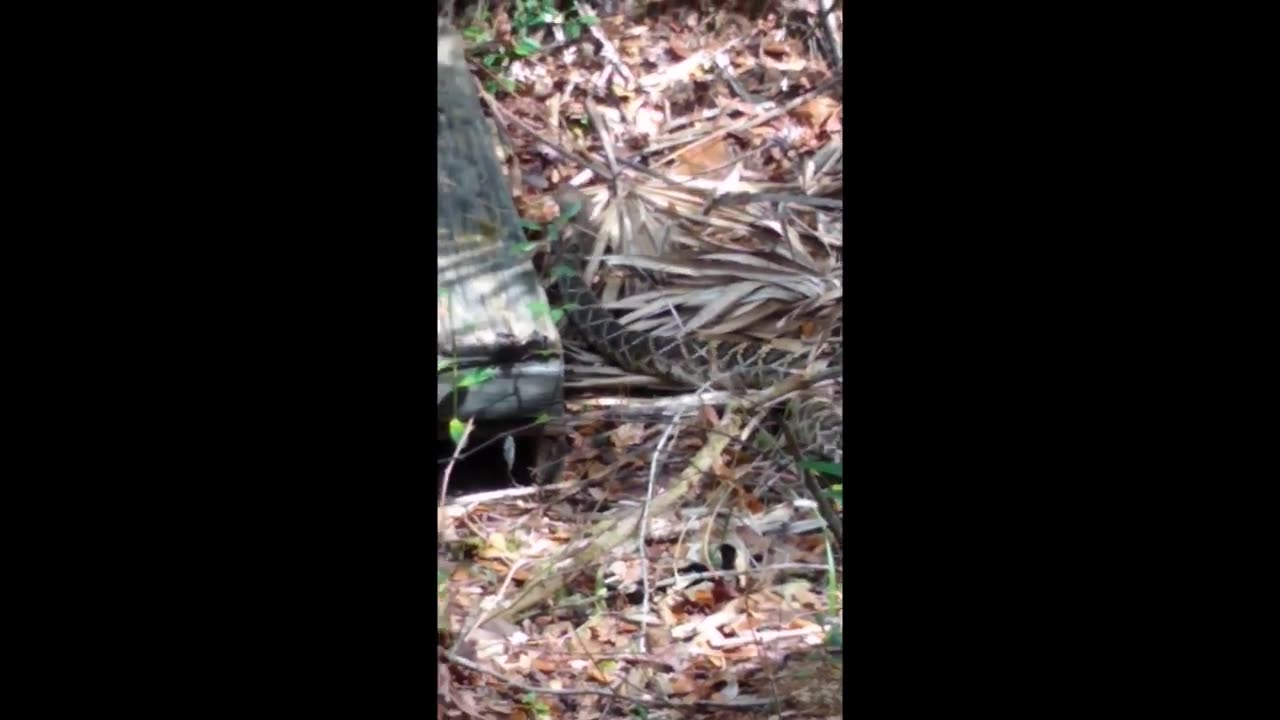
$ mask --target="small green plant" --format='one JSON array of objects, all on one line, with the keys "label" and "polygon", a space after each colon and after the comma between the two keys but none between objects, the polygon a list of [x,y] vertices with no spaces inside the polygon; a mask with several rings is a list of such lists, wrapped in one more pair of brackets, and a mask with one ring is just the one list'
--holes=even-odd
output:
[{"label": "small green plant", "polygon": [[[566,223],[579,213],[583,205],[579,202],[569,203],[552,222],[545,226],[526,219],[521,218],[521,226],[528,233],[541,233],[549,245],[554,245]],[[578,306],[571,304],[554,308],[543,302],[533,302],[528,307],[535,317],[549,316],[553,323],[559,324],[566,312]],[[560,278],[574,274],[574,270],[563,264],[557,264],[551,268],[551,277]],[[527,241],[514,246],[519,252],[527,252],[535,247],[534,243]]]},{"label": "small green plant", "polygon": [[456,445],[461,442],[462,438],[465,433],[465,424],[455,416],[450,419],[448,429],[449,435],[453,443]]},{"label": "small green plant", "polygon": [[579,15],[575,13],[572,17],[566,19],[565,25],[565,30],[566,34],[569,39],[576,39],[581,36],[584,27],[598,25],[598,17],[591,15]]},{"label": "small green plant", "polygon": [[834,463],[819,461],[811,461],[807,460],[801,462],[801,466],[808,470],[816,472],[833,477],[842,478],[842,463]]},{"label": "small green plant", "polygon": [[552,308],[549,304],[542,302],[531,302],[528,307],[535,317],[540,317],[549,316],[553,323],[558,324],[565,314],[565,308]]},{"label": "small green plant", "polygon": [[491,34],[486,28],[474,25],[465,29],[462,34],[466,41],[473,44],[479,44],[487,42],[491,39]]},{"label": "small green plant", "polygon": [[842,651],[842,629],[838,627],[834,627],[827,635],[826,642],[829,647],[837,651]]},{"label": "small green plant", "polygon": [[536,718],[551,718],[551,707],[539,698],[535,693],[530,692],[521,697],[521,701],[528,710],[530,715]]},{"label": "small green plant", "polygon": [[497,368],[491,367],[484,367],[480,368],[474,368],[467,371],[459,378],[456,384],[456,388],[466,388],[476,386],[488,381],[497,375]]},{"label": "small green plant", "polygon": [[[840,608],[837,603],[837,598],[843,596],[842,585],[837,571],[835,555],[829,539],[826,545],[826,559],[827,563],[826,586],[827,607],[820,620],[824,625],[827,619],[840,617]],[[834,624],[826,637],[826,642],[829,648],[842,651],[842,626]]]},{"label": "small green plant", "polygon": [[555,24],[560,18],[560,14],[556,8],[555,0],[515,0],[512,18],[512,27],[523,36],[533,29],[548,24]]},{"label": "small green plant", "polygon": [[563,208],[558,216],[553,222],[548,231],[556,233],[551,239],[557,238],[559,232],[567,222],[576,216],[584,208],[581,201],[576,200],[571,202]]},{"label": "small green plant", "polygon": [[448,434],[455,445],[460,443],[465,432],[466,425],[458,416],[458,390],[479,385],[490,380],[497,375],[498,369],[494,367],[487,367],[475,368],[459,373],[459,362],[457,358],[446,358],[438,357],[437,364],[437,374],[450,373],[452,385],[453,416],[448,422]]},{"label": "small green plant", "polygon": [[437,569],[437,624],[438,630],[448,630],[447,613],[447,585],[450,573],[441,569]]},{"label": "small green plant", "polygon": [[[481,55],[481,64],[492,73],[493,77],[485,82],[485,89],[495,95],[499,90],[512,94],[518,85],[515,81],[501,76],[501,72],[514,60],[531,57],[544,49],[532,33],[548,25],[562,25],[566,39],[575,40],[582,36],[583,28],[598,24],[598,18],[591,15],[581,15],[574,7],[563,13],[556,8],[556,0],[515,0],[511,20],[514,38],[508,47],[488,50]],[[472,25],[463,31],[463,37],[473,45],[489,43],[495,38],[492,32],[487,26],[488,14],[482,12],[476,16]]]}]

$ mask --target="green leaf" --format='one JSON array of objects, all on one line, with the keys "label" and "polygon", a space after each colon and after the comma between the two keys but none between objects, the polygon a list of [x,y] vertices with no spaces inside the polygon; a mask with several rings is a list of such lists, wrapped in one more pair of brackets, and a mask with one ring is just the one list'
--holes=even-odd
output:
[{"label": "green leaf", "polygon": [[582,32],[582,25],[576,21],[571,21],[565,25],[566,36],[570,39],[576,39],[580,37]]},{"label": "green leaf", "polygon": [[551,418],[548,414],[544,413],[538,416],[535,420],[535,424],[543,424],[551,422]]},{"label": "green leaf", "polygon": [[530,302],[527,306],[531,313],[536,317],[549,316],[551,313],[551,308],[548,303],[539,301],[535,302]]},{"label": "green leaf", "polygon": [[526,57],[539,51],[541,47],[538,42],[526,36],[518,39],[513,49],[514,54],[520,57]]},{"label": "green leaf", "polygon": [[576,275],[575,270],[564,264],[557,264],[552,267],[551,272],[552,277],[557,279],[567,277],[572,277]]},{"label": "green leaf", "polygon": [[463,31],[462,35],[468,42],[475,43],[481,43],[490,40],[490,35],[486,29],[476,26],[472,26]]},{"label": "green leaf", "polygon": [[455,445],[460,442],[465,431],[465,426],[458,418],[451,418],[448,428],[449,435]]},{"label": "green leaf", "polygon": [[779,440],[767,432],[758,429],[753,435],[754,441],[754,447],[758,450],[767,452],[781,447]]},{"label": "green leaf", "polygon": [[827,644],[831,647],[843,650],[842,649],[842,629],[837,627],[832,629],[827,636]]},{"label": "green leaf", "polygon": [[463,374],[458,383],[458,388],[465,388],[479,385],[490,380],[496,376],[497,372],[496,368],[490,367],[471,369]]},{"label": "green leaf", "polygon": [[521,699],[524,704],[532,713],[537,719],[548,718],[551,716],[551,708],[547,703],[539,698],[536,694],[530,692],[523,695]]},{"label": "green leaf", "polygon": [[547,303],[541,302],[534,302],[527,305],[535,317],[549,316],[553,323],[558,324],[565,315],[565,310],[559,307],[555,308],[551,308]]},{"label": "green leaf", "polygon": [[453,358],[438,358],[437,372],[439,373],[449,369],[457,365],[458,361]]},{"label": "green leaf", "polygon": [[599,17],[592,15],[582,15],[578,17],[579,21],[585,25],[590,26],[596,26],[599,22]]},{"label": "green leaf", "polygon": [[561,212],[557,218],[558,222],[566,222],[576,216],[582,210],[583,204],[580,200],[575,200],[570,202],[565,206],[561,208]]},{"label": "green leaf", "polygon": [[827,492],[836,500],[841,503],[843,503],[842,494],[842,483],[840,484],[835,484],[830,487]]},{"label": "green leaf", "polygon": [[485,56],[482,60],[482,64],[487,67],[491,68],[500,63],[504,60],[503,55],[494,53]]},{"label": "green leaf", "polygon": [[842,477],[842,464],[817,461],[802,461],[800,466],[806,469],[821,473],[835,477]]}]

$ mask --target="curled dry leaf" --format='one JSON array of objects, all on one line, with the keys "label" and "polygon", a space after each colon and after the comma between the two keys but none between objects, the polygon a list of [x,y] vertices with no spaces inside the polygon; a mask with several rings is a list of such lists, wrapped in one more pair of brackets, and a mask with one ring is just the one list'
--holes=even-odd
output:
[{"label": "curled dry leaf", "polygon": [[715,476],[723,479],[732,478],[735,473],[725,463],[722,456],[717,456],[712,459],[711,470]]},{"label": "curled dry leaf", "polygon": [[819,96],[802,105],[793,112],[795,116],[802,120],[811,128],[815,130],[822,129],[830,119],[841,111],[840,103],[829,97]]},{"label": "curled dry leaf", "polygon": [[684,39],[678,36],[673,36],[670,40],[669,47],[672,54],[679,60],[683,60],[689,57],[693,54],[694,50],[687,45]]},{"label": "curled dry leaf", "polygon": [[637,423],[626,423],[617,427],[610,435],[610,439],[615,448],[623,449],[622,448],[638,446],[644,442],[647,432],[644,425]]}]

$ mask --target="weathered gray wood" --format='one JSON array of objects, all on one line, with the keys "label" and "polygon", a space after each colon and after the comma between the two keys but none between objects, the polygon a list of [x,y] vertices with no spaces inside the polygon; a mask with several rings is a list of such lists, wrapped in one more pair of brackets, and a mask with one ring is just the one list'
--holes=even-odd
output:
[{"label": "weathered gray wood", "polygon": [[452,371],[441,372],[438,376],[437,388],[438,418],[445,419],[453,417],[470,418],[487,422],[520,418],[530,419],[545,413],[554,417],[561,415],[563,367],[559,357],[504,366],[493,366],[497,374],[485,382],[469,387],[455,389],[454,378]]},{"label": "weathered gray wood", "polygon": [[438,32],[437,240],[439,289],[437,319],[438,356],[459,361],[462,368],[492,366],[500,375],[482,384],[460,391],[457,412],[448,396],[457,377],[449,370],[438,375],[438,416],[487,419],[535,416],[558,404],[563,394],[559,336],[549,315],[546,295],[527,255],[519,249],[525,238],[505,180],[494,155],[494,140],[481,109],[472,77],[465,66],[461,37],[441,25]]}]

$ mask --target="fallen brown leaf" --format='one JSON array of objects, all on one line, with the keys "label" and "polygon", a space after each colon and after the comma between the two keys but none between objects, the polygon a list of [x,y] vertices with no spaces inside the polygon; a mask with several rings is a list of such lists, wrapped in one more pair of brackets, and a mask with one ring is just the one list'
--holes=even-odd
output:
[{"label": "fallen brown leaf", "polygon": [[677,58],[681,60],[686,59],[692,55],[694,51],[689,48],[682,39],[675,37],[671,37],[669,46],[672,54]]},{"label": "fallen brown leaf", "polygon": [[822,128],[832,116],[840,110],[840,104],[830,97],[819,96],[802,105],[792,113],[802,120],[810,127],[816,130]]},{"label": "fallen brown leaf", "polygon": [[646,435],[646,431],[644,425],[637,423],[626,423],[616,428],[610,435],[610,439],[615,448],[620,448],[633,447],[639,445],[643,442]]}]

